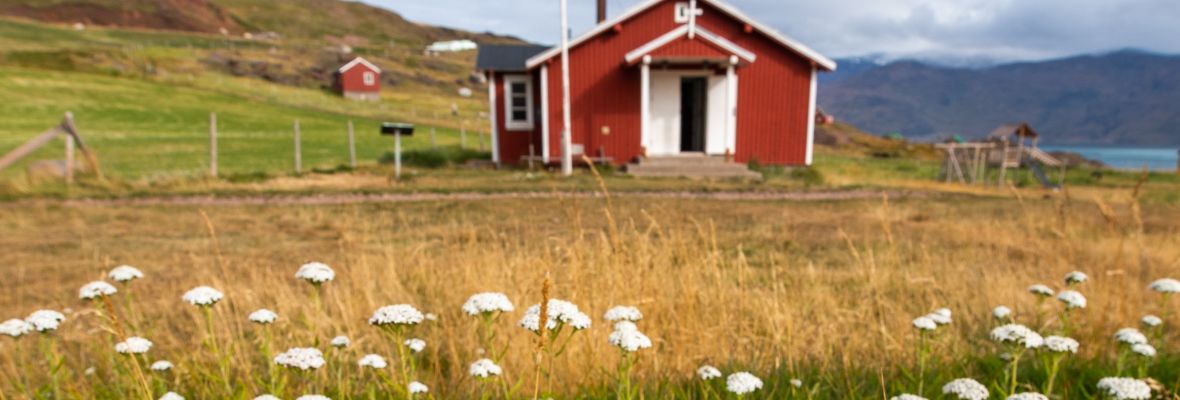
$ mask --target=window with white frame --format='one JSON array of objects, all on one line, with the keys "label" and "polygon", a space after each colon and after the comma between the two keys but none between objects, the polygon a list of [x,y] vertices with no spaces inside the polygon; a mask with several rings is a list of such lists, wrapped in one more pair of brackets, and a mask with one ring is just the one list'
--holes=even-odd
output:
[{"label": "window with white frame", "polygon": [[527,75],[516,75],[504,77],[504,94],[505,125],[507,130],[529,130],[533,128],[533,98],[532,83]]},{"label": "window with white frame", "polygon": [[365,71],[363,74],[363,81],[365,85],[370,86],[374,84],[376,79],[375,74],[374,72],[369,71]]}]

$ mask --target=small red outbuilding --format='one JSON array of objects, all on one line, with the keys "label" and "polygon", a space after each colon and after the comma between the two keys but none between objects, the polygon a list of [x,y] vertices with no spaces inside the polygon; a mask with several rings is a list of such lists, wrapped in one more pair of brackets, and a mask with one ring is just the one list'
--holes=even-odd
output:
[{"label": "small red outbuilding", "polygon": [[[642,157],[672,156],[689,153],[733,156],[738,163],[756,160],[764,164],[811,165],[816,107],[816,72],[835,70],[836,62],[750,18],[721,0],[647,0],[570,42],[571,146],[576,159],[581,154],[622,165]],[[476,66],[488,76],[494,161],[514,165],[531,153],[547,164],[561,161],[562,99],[560,49],[531,46],[482,46]]]},{"label": "small red outbuilding", "polygon": [[334,74],[333,88],[336,92],[349,99],[374,101],[379,100],[380,96],[381,69],[359,56],[339,68]]}]

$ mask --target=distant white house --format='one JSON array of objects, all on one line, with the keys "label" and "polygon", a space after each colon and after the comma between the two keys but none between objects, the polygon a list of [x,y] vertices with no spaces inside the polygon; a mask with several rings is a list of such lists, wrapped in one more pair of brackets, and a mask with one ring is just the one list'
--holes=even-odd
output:
[{"label": "distant white house", "polygon": [[426,51],[432,53],[455,52],[475,50],[478,49],[478,44],[470,40],[454,40],[452,41],[442,41],[433,43],[426,48]]}]

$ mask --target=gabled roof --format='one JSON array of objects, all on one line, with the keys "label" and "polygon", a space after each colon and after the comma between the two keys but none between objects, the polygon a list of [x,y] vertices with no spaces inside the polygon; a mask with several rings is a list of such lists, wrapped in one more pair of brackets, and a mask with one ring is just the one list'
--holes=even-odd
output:
[{"label": "gabled roof", "polygon": [[[812,61],[821,68],[833,72],[837,66],[835,62],[804,45],[780,33],[776,30],[754,20],[744,14],[734,7],[720,0],[697,0],[709,4],[724,12],[733,18],[751,26],[755,30],[767,36],[776,42]],[[616,17],[600,24],[586,33],[576,38],[568,44],[571,49],[625,21],[667,0],[647,0]],[[527,67],[531,69],[543,62],[560,54],[561,50],[559,46],[550,49],[527,60]]]},{"label": "gabled roof", "polygon": [[362,64],[374,71],[381,74],[381,69],[376,66],[370,62],[366,60],[361,57],[356,57],[356,58],[339,68],[337,72],[342,73],[353,68],[358,65]]},{"label": "gabled roof", "polygon": [[518,72],[527,71],[526,62],[529,58],[548,49],[548,46],[526,45],[482,45],[479,49],[476,62],[476,69],[481,71]]},{"label": "gabled roof", "polygon": [[1022,138],[1036,138],[1039,136],[1036,131],[1031,128],[1027,123],[1008,123],[999,126],[989,134],[987,136],[988,139],[1002,139],[1011,136],[1016,136]]}]

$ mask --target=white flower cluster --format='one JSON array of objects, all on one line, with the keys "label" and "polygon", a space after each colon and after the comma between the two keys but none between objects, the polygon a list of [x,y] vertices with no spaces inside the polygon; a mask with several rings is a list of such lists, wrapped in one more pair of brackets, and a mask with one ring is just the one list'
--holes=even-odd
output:
[{"label": "white flower cluster", "polygon": [[399,304],[395,305],[390,305],[382,307],[375,311],[373,315],[369,320],[369,324],[378,326],[393,325],[415,325],[423,321],[424,315],[414,307],[407,304]]},{"label": "white flower cluster", "polygon": [[329,344],[333,347],[340,348],[348,347],[351,343],[351,340],[347,336],[339,335],[330,340]]},{"label": "white flower cluster", "polygon": [[332,400],[328,397],[323,395],[315,394],[310,394],[306,395],[303,395],[298,397],[296,400]]},{"label": "white flower cluster", "polygon": [[256,397],[252,400],[280,400],[279,398],[273,395],[269,394],[264,394]]},{"label": "white flower cluster", "polygon": [[1031,293],[1038,296],[1046,297],[1050,297],[1055,294],[1053,290],[1046,285],[1042,284],[1035,284],[1030,286],[1027,290]]},{"label": "white flower cluster", "polygon": [[926,398],[919,396],[911,394],[905,393],[907,394],[902,394],[897,396],[891,397],[890,400],[927,400]]},{"label": "white flower cluster", "polygon": [[1148,286],[1152,290],[1161,293],[1169,294],[1180,293],[1180,281],[1170,278],[1163,278],[1153,282]]},{"label": "white flower cluster", "polygon": [[932,331],[937,329],[937,325],[935,321],[926,316],[916,318],[912,321],[912,325],[917,329],[924,331]]},{"label": "white flower cluster", "polygon": [[47,332],[57,330],[61,322],[65,321],[65,316],[60,312],[52,310],[39,310],[30,314],[25,320],[32,328],[38,332]]},{"label": "white flower cluster", "polygon": [[147,352],[154,344],[150,341],[141,337],[130,337],[122,342],[115,344],[115,348],[118,353],[125,354],[142,354]]},{"label": "white flower cluster", "polygon": [[990,394],[986,387],[974,380],[969,378],[958,378],[944,385],[942,389],[943,394],[951,395],[960,400],[985,400],[989,398]]},{"label": "white flower cluster", "polygon": [[115,294],[117,290],[115,287],[104,281],[94,281],[82,286],[79,290],[79,297],[83,300],[91,300]]},{"label": "white flower cluster", "polygon": [[1049,336],[1044,339],[1044,346],[1048,351],[1058,353],[1076,353],[1079,347],[1079,343],[1075,340],[1071,338],[1059,336]]},{"label": "white flower cluster", "polygon": [[931,319],[939,325],[949,325],[952,321],[952,313],[950,309],[946,308],[939,308],[926,316]]},{"label": "white flower cluster", "polygon": [[473,316],[487,313],[506,312],[511,312],[515,310],[514,306],[505,294],[497,292],[486,292],[473,295],[463,304],[462,310],[469,315]]},{"label": "white flower cluster", "polygon": [[1141,323],[1150,328],[1160,326],[1163,322],[1161,318],[1157,316],[1153,315],[1147,315],[1141,318]]},{"label": "white flower cluster", "polygon": [[469,370],[469,375],[476,378],[487,378],[493,376],[498,376],[502,374],[502,370],[501,367],[494,363],[494,361],[485,358],[477,361],[470,365]]},{"label": "white flower cluster", "polygon": [[374,369],[385,369],[388,365],[385,359],[379,355],[375,354],[369,354],[364,356],[358,361],[358,365],[362,367],[366,367]]},{"label": "white flower cluster", "polygon": [[108,277],[116,282],[125,283],[136,279],[140,279],[144,277],[144,274],[137,268],[127,265],[121,265],[114,268],[108,273]]},{"label": "white flower cluster", "polygon": [[698,376],[703,380],[709,380],[722,377],[722,373],[716,368],[710,365],[704,365],[697,369]]},{"label": "white flower cluster", "polygon": [[170,370],[175,367],[170,361],[164,360],[160,360],[155,362],[150,365],[150,370],[160,372],[165,372]]},{"label": "white flower cluster", "polygon": [[627,352],[635,352],[641,349],[647,349],[652,347],[652,342],[648,337],[639,331],[635,323],[628,321],[621,321],[615,324],[615,329],[608,337],[608,342],[613,345]]},{"label": "white flower cluster", "polygon": [[[585,314],[579,310],[577,306],[572,303],[563,300],[555,299],[550,299],[547,306],[547,319],[545,326],[547,330],[557,330],[560,324],[568,325],[576,330],[582,330],[591,327],[591,319]],[[520,320],[519,325],[524,328],[534,332],[539,332],[540,308],[540,304],[536,304],[529,307],[526,311],[524,317]]]},{"label": "white flower cluster", "polygon": [[1017,324],[1006,324],[992,330],[990,335],[993,340],[1003,343],[1019,344],[1029,349],[1035,349],[1044,345],[1044,338],[1039,334],[1023,325]]},{"label": "white flower cluster", "polygon": [[1079,292],[1071,290],[1066,290],[1058,293],[1057,299],[1065,304],[1067,309],[1081,309],[1086,307],[1087,301],[1085,297]]},{"label": "white flower cluster", "polygon": [[187,291],[182,297],[183,300],[193,305],[200,306],[211,306],[223,299],[224,297],[223,293],[213,288],[206,286],[200,286]]},{"label": "white flower cluster", "polygon": [[424,384],[417,381],[413,381],[408,384],[408,390],[410,394],[420,394],[429,392],[428,387]]},{"label": "white flower cluster", "polygon": [[169,392],[165,393],[164,395],[159,398],[159,400],[183,400],[186,398],[174,392]]},{"label": "white flower cluster", "polygon": [[320,284],[332,281],[335,277],[335,271],[327,265],[319,262],[312,262],[303,265],[298,269],[295,275],[296,278],[301,279],[313,284]]},{"label": "white flower cluster", "polygon": [[1157,352],[1155,348],[1152,345],[1144,343],[1136,344],[1131,346],[1131,350],[1135,353],[1148,358],[1153,358],[1156,356]]},{"label": "white flower cluster", "polygon": [[404,345],[408,348],[414,353],[418,353],[424,350],[427,344],[424,340],[416,338],[412,338],[404,341]]},{"label": "white flower cluster", "polygon": [[16,338],[31,332],[34,328],[30,323],[20,319],[10,319],[0,324],[0,334],[6,335],[11,337]]},{"label": "white flower cluster", "polygon": [[248,319],[252,322],[265,325],[270,324],[276,321],[278,317],[276,313],[268,309],[260,309],[249,314]]},{"label": "white flower cluster", "polygon": [[313,348],[292,348],[287,351],[275,357],[273,361],[277,364],[302,370],[310,370],[317,369],[325,365],[325,361],[320,350]]},{"label": "white flower cluster", "polygon": [[1138,330],[1134,328],[1122,328],[1115,333],[1114,338],[1118,341],[1127,345],[1144,344],[1148,342],[1148,340],[1146,336]]},{"label": "white flower cluster", "polygon": [[1117,400],[1146,400],[1151,398],[1151,389],[1145,382],[1138,379],[1119,377],[1108,377],[1100,380],[1096,387],[1100,390],[1104,392],[1109,396]]},{"label": "white flower cluster", "polygon": [[726,389],[730,392],[739,395],[744,395],[758,390],[763,387],[763,383],[761,379],[747,372],[737,372],[728,376],[726,380]]},{"label": "white flower cluster", "polygon": [[1012,310],[1005,306],[1001,305],[993,308],[993,317],[999,320],[1004,320],[1009,318],[1012,314]]},{"label": "white flower cluster", "polygon": [[1019,393],[1008,396],[1006,400],[1050,400],[1047,396],[1039,393],[1031,392],[1027,392],[1023,393]]},{"label": "white flower cluster", "polygon": [[1080,271],[1074,271],[1069,273],[1065,276],[1064,280],[1067,285],[1073,285],[1082,283],[1088,280],[1088,275]]},{"label": "white flower cluster", "polygon": [[643,318],[642,314],[638,308],[631,306],[616,306],[609,309],[604,315],[604,319],[611,322],[627,321],[636,322]]}]

